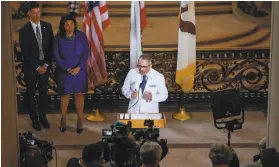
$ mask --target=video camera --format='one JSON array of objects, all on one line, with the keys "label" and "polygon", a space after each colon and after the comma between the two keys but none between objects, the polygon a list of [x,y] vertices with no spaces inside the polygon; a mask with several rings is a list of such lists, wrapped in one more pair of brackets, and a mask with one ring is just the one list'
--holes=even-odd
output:
[{"label": "video camera", "polygon": [[149,119],[144,121],[144,126],[147,126],[147,128],[131,128],[132,126],[131,120],[126,124],[119,122],[113,125],[111,125],[111,129],[103,129],[102,132],[103,135],[102,142],[112,143],[114,141],[119,140],[123,140],[128,139],[128,135],[130,134],[134,137],[135,141],[139,148],[147,141],[152,141],[156,142],[161,146],[163,151],[162,155],[161,160],[167,155],[168,151],[167,143],[167,139],[162,139],[158,140],[159,136],[159,128],[155,128],[154,125],[154,121]]},{"label": "video camera", "polygon": [[[23,166],[28,167],[34,166],[34,163],[37,163],[37,165],[43,165],[41,164],[47,165],[49,161],[51,161],[53,158],[52,152],[53,150],[53,142],[42,141],[37,139],[32,136],[32,132],[25,132],[23,133],[19,133],[20,153],[20,160]],[[36,158],[34,155],[35,151],[40,158]],[[35,158],[37,162],[34,162]],[[32,161],[32,165],[30,164]]]},{"label": "video camera", "polygon": [[132,129],[131,131],[136,140],[140,146],[141,147],[145,142],[150,141],[156,142],[161,146],[162,150],[162,155],[160,160],[161,160],[167,155],[168,151],[167,143],[167,139],[162,139],[158,140],[159,136],[160,138],[160,133],[159,128],[155,128],[154,125],[154,120],[145,120],[144,122],[144,126],[147,126],[147,129],[139,129],[141,128],[136,129]]},{"label": "video camera", "polygon": [[104,147],[104,161],[112,163],[117,163],[113,166],[119,167],[118,166],[124,167],[137,166],[137,165],[139,161],[139,148],[136,143],[136,142],[128,138],[129,132],[130,134],[131,122],[127,124],[126,124],[119,122],[117,122],[113,125],[111,125],[111,129],[103,129],[102,132],[103,137],[101,142],[103,147]]},{"label": "video camera", "polygon": [[117,122],[113,125],[111,125],[111,129],[103,129],[102,132],[103,139],[102,137],[102,142],[112,143],[114,140],[119,139],[127,139],[128,137],[128,135],[130,131],[131,126],[131,122],[130,122],[127,124],[122,123],[118,122]]},{"label": "video camera", "polygon": [[154,121],[152,120],[145,120],[144,122],[144,126],[148,126],[147,127],[146,129],[142,129],[138,128],[139,129],[133,129],[132,133],[136,140],[137,141],[157,141],[157,140],[159,137],[159,128],[154,128]]},{"label": "video camera", "polygon": [[136,141],[156,141],[159,137],[159,128],[154,128],[154,121],[152,120],[145,120],[143,125],[148,127],[146,129],[138,128],[131,128],[131,123],[129,120],[128,124],[120,123],[114,124],[116,125],[111,125],[111,129],[103,129],[102,131],[103,139],[108,141],[109,143],[111,140],[111,139],[116,137],[121,138],[127,138],[129,133],[133,133],[132,134],[135,138]]}]

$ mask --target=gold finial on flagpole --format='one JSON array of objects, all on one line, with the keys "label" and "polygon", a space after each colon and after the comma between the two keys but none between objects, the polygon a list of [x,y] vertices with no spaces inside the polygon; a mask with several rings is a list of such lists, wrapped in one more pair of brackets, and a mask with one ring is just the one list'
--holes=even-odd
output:
[{"label": "gold finial on flagpole", "polygon": [[106,116],[105,115],[100,113],[99,110],[100,109],[93,109],[93,114],[90,114],[86,116],[86,119],[91,122],[101,122],[105,121]]},{"label": "gold finial on flagpole", "polygon": [[183,106],[181,106],[178,112],[173,113],[172,117],[177,120],[183,121],[191,119],[191,114],[185,111],[185,107]]}]

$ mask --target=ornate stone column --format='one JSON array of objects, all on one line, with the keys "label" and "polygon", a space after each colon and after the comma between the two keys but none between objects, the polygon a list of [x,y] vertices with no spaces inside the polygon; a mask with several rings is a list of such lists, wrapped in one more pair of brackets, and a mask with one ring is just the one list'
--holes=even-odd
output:
[{"label": "ornate stone column", "polygon": [[2,145],[1,152],[2,152],[1,157],[2,161],[1,166],[11,167],[15,167],[19,166],[19,148],[17,128],[17,114],[16,91],[16,83],[15,72],[14,57],[12,43],[11,21],[12,19],[11,13],[10,2],[6,1],[7,2],[1,2],[1,34],[2,45],[1,56],[2,61],[1,76],[2,79],[1,86],[2,95],[1,100],[2,105],[1,108],[1,147]]},{"label": "ornate stone column", "polygon": [[271,30],[271,34],[272,36],[270,53],[269,78],[269,86],[268,95],[269,93],[268,102],[268,121],[267,119],[268,125],[267,127],[268,131],[268,147],[273,147],[277,149],[278,152],[279,150],[279,2],[272,2],[272,13]]}]

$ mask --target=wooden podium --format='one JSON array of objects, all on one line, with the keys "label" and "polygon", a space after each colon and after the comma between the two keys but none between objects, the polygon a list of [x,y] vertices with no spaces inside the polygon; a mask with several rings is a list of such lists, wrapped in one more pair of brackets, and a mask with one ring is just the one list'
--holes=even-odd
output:
[{"label": "wooden podium", "polygon": [[147,128],[147,126],[144,126],[144,121],[147,120],[154,120],[154,127],[161,128],[165,128],[166,126],[166,119],[165,114],[161,113],[151,114],[133,114],[125,113],[121,113],[117,115],[117,120],[120,122],[124,122],[122,123],[128,124],[129,121],[131,121],[132,125],[131,129],[132,128]]}]

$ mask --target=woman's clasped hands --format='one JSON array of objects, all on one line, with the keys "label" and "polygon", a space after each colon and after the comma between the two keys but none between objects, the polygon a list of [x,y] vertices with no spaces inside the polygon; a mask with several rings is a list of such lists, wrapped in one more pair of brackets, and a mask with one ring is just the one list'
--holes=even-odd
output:
[{"label": "woman's clasped hands", "polygon": [[80,67],[74,67],[76,68],[68,69],[67,68],[67,72],[70,74],[74,75],[75,76],[79,73],[80,69]]}]

